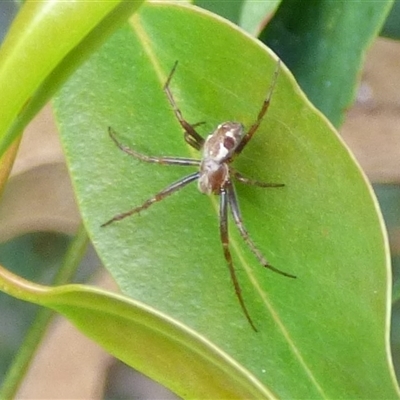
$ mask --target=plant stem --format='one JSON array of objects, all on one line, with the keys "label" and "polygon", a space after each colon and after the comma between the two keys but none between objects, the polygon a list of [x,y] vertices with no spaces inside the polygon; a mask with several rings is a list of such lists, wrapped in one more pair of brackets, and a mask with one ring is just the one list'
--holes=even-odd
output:
[{"label": "plant stem", "polygon": [[[48,309],[40,308],[21,345],[19,351],[16,355],[4,378],[3,384],[0,390],[0,399],[4,400],[13,399],[23,380],[30,364],[45,334],[54,312]],[[53,285],[61,285],[69,282],[75,273],[86,250],[89,240],[86,231],[81,224],[76,235],[69,246],[60,269],[54,278]]]}]

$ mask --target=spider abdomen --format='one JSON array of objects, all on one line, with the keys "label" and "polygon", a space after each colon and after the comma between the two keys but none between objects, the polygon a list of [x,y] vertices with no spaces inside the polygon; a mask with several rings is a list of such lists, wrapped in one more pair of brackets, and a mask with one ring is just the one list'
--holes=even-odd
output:
[{"label": "spider abdomen", "polygon": [[227,164],[223,163],[219,163],[212,159],[203,159],[200,165],[200,175],[198,181],[198,187],[200,191],[205,194],[220,194],[221,189],[229,178],[229,169]]}]

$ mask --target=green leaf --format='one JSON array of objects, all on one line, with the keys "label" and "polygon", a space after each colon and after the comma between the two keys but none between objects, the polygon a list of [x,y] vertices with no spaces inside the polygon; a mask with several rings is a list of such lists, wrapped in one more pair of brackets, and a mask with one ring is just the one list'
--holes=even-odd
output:
[{"label": "green leaf", "polygon": [[400,12],[400,1],[394,1],[393,6],[391,10],[380,34],[387,37],[395,39],[400,39],[400,26],[398,22],[399,22]]},{"label": "green leaf", "polygon": [[223,17],[228,19],[233,22],[238,24],[240,19],[242,7],[246,0],[226,0],[222,1],[216,0],[195,0],[194,3],[198,6],[210,11]]},{"label": "green leaf", "polygon": [[130,1],[112,0],[103,2],[93,1],[75,2],[57,1],[47,2],[27,1],[18,14],[1,48],[0,55],[0,85],[2,92],[0,127],[0,153],[1,155],[41,107],[45,104],[75,67],[85,59],[91,51],[102,43],[107,36],[140,5],[142,1]]},{"label": "green leaf", "polygon": [[255,36],[259,33],[272,14],[281,2],[281,0],[269,1],[237,0],[224,0],[223,2],[216,0],[197,0],[194,4],[230,20],[251,34]]},{"label": "green leaf", "polygon": [[282,0],[268,1],[263,2],[259,1],[246,0],[243,3],[240,15],[239,21],[238,25],[254,36],[258,36],[258,35],[263,27],[268,21],[277,8]]},{"label": "green leaf", "polygon": [[[227,353],[259,380],[267,390],[288,398],[399,398],[389,352],[388,338],[390,283],[387,243],[380,214],[370,187],[345,146],[324,117],[307,101],[287,69],[282,66],[267,117],[255,136],[234,164],[243,174],[264,181],[285,183],[285,188],[271,189],[237,185],[244,222],[252,238],[275,267],[297,275],[297,280],[285,278],[261,267],[231,223],[231,249],[244,298],[259,331],[255,333],[244,318],[234,292],[219,241],[218,224],[218,197],[201,195],[194,184],[137,215],[104,228],[99,226],[114,215],[136,206],[173,181],[192,172],[193,168],[152,165],[138,161],[121,152],[106,133],[111,125],[121,142],[145,154],[190,157],[200,156],[184,142],[181,128],[161,88],[176,59],[179,64],[171,83],[171,90],[185,118],[192,123],[206,122],[197,128],[204,136],[223,121],[238,120],[248,127],[255,119],[270,86],[277,62],[270,51],[229,23],[196,8],[167,4],[148,4],[72,77],[56,101],[59,124],[79,205],[89,233],[98,253],[124,293],[189,326]],[[156,357],[172,356],[167,346],[153,357],[137,360],[132,364],[176,390],[184,384],[168,362],[162,372],[149,366]],[[114,352],[127,361],[131,341],[147,350],[153,345],[138,331],[132,330],[117,343],[113,341]],[[84,306],[78,325],[87,330],[93,324]],[[190,347],[193,339],[189,331],[181,330],[179,336],[180,345]],[[170,328],[153,320],[149,330],[161,335]],[[215,364],[200,353],[203,371],[212,372]],[[105,342],[112,338],[100,325],[97,340]],[[205,390],[200,384],[189,394],[177,391],[185,397],[194,397]],[[103,315],[104,325],[111,326],[110,318],[108,308]],[[98,313],[107,305],[95,297]],[[184,373],[193,360],[180,364],[180,372]]]},{"label": "green leaf", "polygon": [[51,308],[69,319],[84,332],[110,352],[128,364],[135,365],[154,379],[168,383],[170,388],[185,398],[275,398],[256,379],[227,355],[204,338],[156,311],[138,302],[131,301],[123,297],[80,285],[68,285],[52,288],[34,284],[14,275],[0,267],[0,286],[8,293],[22,299]]},{"label": "green leaf", "polygon": [[277,12],[260,37],[262,41],[272,48],[283,59],[295,76],[300,85],[307,94],[315,106],[325,114],[334,125],[338,126],[342,123],[345,112],[354,100],[361,66],[364,61],[365,55],[373,39],[377,36],[392,5],[394,0],[374,1],[370,2],[356,1],[339,2],[334,0],[305,1],[299,0],[283,0]]}]

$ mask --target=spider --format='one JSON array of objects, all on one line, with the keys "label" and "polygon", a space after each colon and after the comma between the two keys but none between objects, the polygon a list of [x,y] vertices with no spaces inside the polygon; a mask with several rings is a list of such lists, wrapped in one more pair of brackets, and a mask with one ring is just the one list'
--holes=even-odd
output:
[{"label": "spider", "polygon": [[251,239],[243,223],[236,192],[232,179],[234,178],[242,183],[262,187],[281,187],[285,185],[274,183],[266,183],[251,179],[244,176],[230,165],[234,158],[240,154],[256,132],[268,109],[273,91],[278,77],[280,62],[278,61],[271,86],[256,119],[247,132],[241,123],[229,121],[221,123],[205,140],[195,129],[198,124],[193,125],[186,121],[176,103],[170,89],[170,83],[179,62],[175,62],[163,88],[176,117],[184,131],[184,140],[195,149],[202,152],[201,160],[179,157],[160,157],[144,155],[124,145],[117,140],[115,131],[109,126],[109,135],[119,149],[131,156],[144,162],[171,165],[197,167],[197,171],[186,176],[171,184],[148,199],[141,205],[130,210],[116,215],[101,226],[103,227],[145,210],[153,204],[160,201],[194,181],[198,180],[198,188],[201,193],[211,195],[219,195],[219,225],[220,235],[223,251],[235,292],[244,315],[253,330],[258,331],[245,304],[235,271],[229,246],[228,223],[228,207],[241,236],[261,265],[279,274],[292,278],[297,277],[273,267],[262,254]]}]

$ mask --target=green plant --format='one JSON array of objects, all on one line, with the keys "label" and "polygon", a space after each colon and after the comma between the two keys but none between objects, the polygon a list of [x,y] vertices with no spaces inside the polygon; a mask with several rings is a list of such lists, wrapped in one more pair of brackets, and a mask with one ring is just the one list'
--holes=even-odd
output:
[{"label": "green plant", "polygon": [[[267,92],[277,61],[273,53],[230,23],[192,6],[172,4],[146,4],[123,25],[122,20],[139,5],[130,2],[90,3],[91,23],[74,19],[86,6],[57,3],[52,10],[65,16],[63,30],[54,29],[53,43],[67,43],[63,48],[54,45],[44,58],[35,50],[25,56],[42,60],[42,67],[20,75],[18,98],[11,83],[5,93],[9,101],[0,124],[3,152],[16,139],[30,118],[59,87],[54,106],[71,177],[85,228],[100,257],[127,298],[82,285],[40,287],[2,269],[0,285],[5,292],[63,314],[114,355],[171,388],[183,398],[321,398],[398,398],[388,345],[390,287],[387,243],[381,216],[369,184],[327,119],[306,99],[287,67],[282,67],[269,112],[260,130],[235,164],[244,174],[264,181],[285,182],[284,189],[238,188],[246,226],[272,264],[299,277],[294,282],[261,268],[233,229],[232,247],[245,300],[260,331],[252,331],[238,307],[218,240],[217,199],[200,195],[195,187],[188,188],[137,216],[103,229],[99,226],[116,213],[135,206],[181,174],[181,169],[139,163],[118,151],[106,133],[110,125],[124,142],[147,154],[193,156],[161,88],[175,60],[180,64],[170,86],[187,120],[207,122],[199,128],[203,136],[224,120],[239,120],[247,126],[252,123]],[[350,64],[329,62],[334,91],[318,92],[318,98],[335,124],[342,120],[344,108],[354,94],[355,81],[365,48],[382,24],[390,1],[367,11],[370,29],[357,36],[358,51]],[[58,20],[41,4],[27,2],[1,54],[0,83],[7,82],[27,42],[33,46]],[[307,68],[300,68],[300,79],[307,88],[321,87],[318,67],[307,75]],[[282,2],[274,25],[273,20],[263,35],[273,39],[288,7],[298,3]],[[41,35],[24,37],[17,25],[29,22]],[[323,29],[319,39],[335,41],[332,32]],[[354,15],[354,8],[343,4],[339,10]],[[42,15],[43,23],[36,27],[32,15]],[[324,15],[334,17],[335,7],[327,8]],[[105,41],[105,37],[118,25],[122,26]],[[297,58],[293,65],[304,66]]]}]

